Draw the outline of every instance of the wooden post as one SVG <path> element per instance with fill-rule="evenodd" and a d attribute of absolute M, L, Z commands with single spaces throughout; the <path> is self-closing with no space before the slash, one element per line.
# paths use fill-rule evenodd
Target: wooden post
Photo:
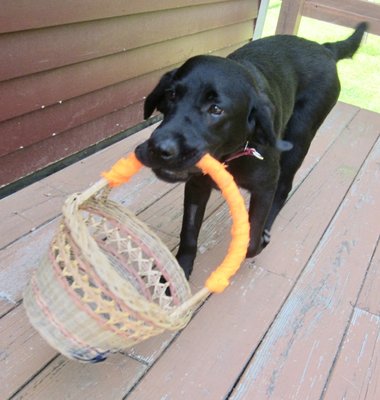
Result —
<path fill-rule="evenodd" d="M 302 11 L 305 1 L 306 0 L 283 0 L 282 3 L 279 17 L 276 29 L 276 34 L 297 34 L 299 28 L 300 20 L 302 15 Z"/>
<path fill-rule="evenodd" d="M 265 21 L 269 4 L 269 0 L 260 0 L 259 3 L 258 15 L 256 21 L 253 36 L 253 40 L 259 39 L 262 35 Z"/>

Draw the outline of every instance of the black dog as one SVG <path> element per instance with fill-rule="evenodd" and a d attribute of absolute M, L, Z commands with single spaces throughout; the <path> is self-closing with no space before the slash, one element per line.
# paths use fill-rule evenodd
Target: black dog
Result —
<path fill-rule="evenodd" d="M 280 35 L 253 41 L 224 58 L 213 56 L 197 56 L 190 59 L 179 68 L 165 74 L 145 102 L 144 115 L 147 119 L 156 109 L 164 114 L 163 121 L 148 140 L 136 148 L 136 155 L 142 163 L 152 168 L 158 177 L 171 182 L 186 180 L 183 222 L 177 258 L 188 278 L 192 270 L 197 248 L 197 239 L 213 184 L 210 178 L 202 175 L 194 165 L 206 152 L 227 164 L 238 185 L 248 190 L 251 194 L 249 215 L 251 226 L 251 238 L 246 257 L 254 257 L 269 243 L 269 231 L 278 213 L 284 204 L 291 188 L 294 176 L 308 151 L 311 142 L 317 130 L 337 101 L 340 89 L 336 66 L 338 60 L 352 56 L 359 46 L 367 25 L 362 22 L 347 40 L 322 45 L 294 36 Z"/>

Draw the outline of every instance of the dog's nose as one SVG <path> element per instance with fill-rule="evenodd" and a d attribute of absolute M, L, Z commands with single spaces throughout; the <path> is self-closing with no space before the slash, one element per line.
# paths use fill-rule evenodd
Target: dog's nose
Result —
<path fill-rule="evenodd" d="M 153 147 L 151 149 L 155 155 L 157 157 L 166 162 L 170 161 L 174 159 L 178 156 L 179 152 L 178 144 L 173 140 L 169 139 L 165 139 L 167 140 L 162 140 L 158 141 L 155 143 L 153 143 Z"/>

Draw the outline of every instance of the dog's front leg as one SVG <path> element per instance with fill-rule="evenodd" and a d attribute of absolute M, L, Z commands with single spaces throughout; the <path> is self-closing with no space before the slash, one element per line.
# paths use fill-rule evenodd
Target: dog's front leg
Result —
<path fill-rule="evenodd" d="M 182 226 L 180 237 L 179 249 L 176 256 L 179 263 L 183 269 L 188 279 L 193 269 L 193 265 L 197 250 L 197 242 L 200 229 L 203 219 L 207 203 L 211 194 L 212 184 L 210 178 L 207 176 L 195 176 L 188 181 L 185 186 L 184 206 L 184 210 Z"/>
<path fill-rule="evenodd" d="M 253 257 L 260 253 L 263 249 L 269 242 L 270 236 L 269 232 L 265 231 L 264 230 L 265 225 L 274 196 L 274 191 L 263 193 L 256 193 L 251 195 L 250 202 L 249 212 L 250 232 L 250 242 L 247 253 L 247 257 Z"/>

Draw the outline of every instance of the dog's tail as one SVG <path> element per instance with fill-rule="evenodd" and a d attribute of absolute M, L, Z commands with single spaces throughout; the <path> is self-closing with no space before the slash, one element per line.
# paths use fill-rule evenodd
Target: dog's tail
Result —
<path fill-rule="evenodd" d="M 361 42 L 363 36 L 369 25 L 365 22 L 360 22 L 362 23 L 358 24 L 353 34 L 345 40 L 336 42 L 329 43 L 325 43 L 322 45 L 331 51 L 336 61 L 341 59 L 348 58 L 352 57 L 357 50 Z"/>

